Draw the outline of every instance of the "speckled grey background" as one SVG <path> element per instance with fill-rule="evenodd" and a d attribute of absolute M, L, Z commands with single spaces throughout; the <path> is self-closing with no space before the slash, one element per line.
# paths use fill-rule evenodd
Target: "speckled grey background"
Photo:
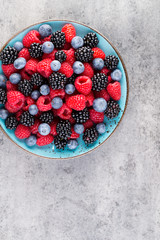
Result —
<path fill-rule="evenodd" d="M 124 119 L 115 133 L 105 144 L 95 151 L 83 157 L 65 161 L 56 161 L 35 157 L 23 151 L 10 142 L 4 135 L 0 132 L 0 240 L 7 240 L 127 240 L 160 240 L 160 234 L 160 128 L 160 98 L 159 94 L 160 88 L 160 70 L 159 66 L 160 58 L 160 26 L 160 0 L 109 0 L 103 1 L 99 0 L 76 1 L 72 0 L 33 0 L 0 0 L 1 5 L 0 24 L 1 28 L 0 37 L 0 47 L 4 44 L 12 35 L 31 24 L 42 20 L 63 18 L 81 21 L 94 27 L 108 37 L 121 53 L 128 71 L 130 84 L 130 91 L 128 107 Z"/>

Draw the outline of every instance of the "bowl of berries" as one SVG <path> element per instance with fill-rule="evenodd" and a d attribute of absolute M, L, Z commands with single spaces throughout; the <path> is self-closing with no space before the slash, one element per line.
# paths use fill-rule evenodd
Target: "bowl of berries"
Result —
<path fill-rule="evenodd" d="M 121 56 L 107 38 L 97 31 L 90 27 L 80 23 L 72 21 L 60 20 L 53 20 L 35 24 L 25 29 L 10 39 L 0 51 L 0 120 L 1 130 L 15 143 L 20 147 L 38 156 L 56 159 L 65 159 L 82 155 L 96 148 L 106 141 L 112 134 L 119 124 L 124 114 L 126 108 L 128 96 L 128 79 L 126 69 Z"/>

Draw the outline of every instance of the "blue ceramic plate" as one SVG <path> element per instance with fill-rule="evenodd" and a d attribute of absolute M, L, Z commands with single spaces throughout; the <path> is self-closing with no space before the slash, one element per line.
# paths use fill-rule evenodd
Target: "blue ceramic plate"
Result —
<path fill-rule="evenodd" d="M 78 139 L 79 146 L 76 150 L 72 151 L 66 148 L 63 150 L 58 150 L 54 148 L 54 144 L 47 145 L 42 147 L 35 146 L 33 147 L 29 147 L 25 144 L 25 140 L 21 140 L 17 139 L 15 135 L 13 130 L 9 130 L 5 127 L 4 120 L 0 119 L 1 128 L 6 135 L 15 143 L 20 147 L 29 152 L 39 156 L 44 157 L 55 159 L 64 159 L 79 156 L 85 154 L 99 146 L 108 139 L 115 130 L 119 124 L 124 114 L 126 108 L 128 96 L 128 81 L 126 69 L 124 64 L 120 55 L 107 38 L 95 30 L 83 24 L 77 22 L 64 20 L 55 20 L 51 21 L 47 21 L 46 23 L 50 24 L 54 31 L 60 30 L 65 23 L 72 23 L 76 29 L 77 35 L 82 37 L 89 32 L 96 32 L 98 37 L 99 41 L 98 47 L 104 51 L 106 55 L 115 55 L 120 59 L 119 63 L 118 68 L 122 71 L 123 77 L 121 81 L 121 89 L 122 95 L 119 103 L 121 110 L 120 114 L 116 118 L 112 120 L 108 120 L 105 117 L 105 122 L 107 126 L 107 132 L 101 135 L 95 143 L 88 146 L 85 145 L 82 139 L 82 137 Z M 41 23 L 33 25 L 27 28 L 18 34 L 9 41 L 3 48 L 7 47 L 8 45 L 13 46 L 16 41 L 22 41 L 23 37 L 25 36 L 27 32 L 34 29 L 38 30 L 38 28 L 45 22 L 41 22 Z M 0 73 L 3 73 L 1 66 L 1 60 L 0 63 Z"/>

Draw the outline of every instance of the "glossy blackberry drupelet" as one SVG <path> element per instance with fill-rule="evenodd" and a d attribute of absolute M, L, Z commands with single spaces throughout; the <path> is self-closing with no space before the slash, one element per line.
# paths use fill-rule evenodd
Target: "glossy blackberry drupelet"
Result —
<path fill-rule="evenodd" d="M 16 59 L 18 55 L 18 51 L 13 47 L 8 46 L 8 47 L 3 50 L 0 54 L 0 60 L 2 60 L 2 64 L 8 65 L 6 64 L 12 64 Z"/>
<path fill-rule="evenodd" d="M 38 43 L 32 43 L 30 47 L 29 52 L 31 56 L 31 57 L 36 58 L 38 58 L 42 56 L 43 54 L 42 49 L 42 45 L 41 45 Z"/>
<path fill-rule="evenodd" d="M 106 56 L 104 61 L 104 65 L 110 70 L 114 70 L 117 66 L 119 62 L 119 60 L 116 56 L 112 55 L 108 55 L 110 56 Z"/>
<path fill-rule="evenodd" d="M 13 116 L 11 116 L 7 117 L 7 119 L 5 121 L 6 128 L 13 130 L 14 129 L 17 127 L 18 123 L 17 119 Z"/>
<path fill-rule="evenodd" d="M 67 56 L 66 55 L 64 51 L 60 50 L 56 52 L 55 55 L 55 59 L 59 61 L 61 63 L 65 61 Z"/>
<path fill-rule="evenodd" d="M 70 137 L 71 135 L 71 123 L 67 120 L 60 120 L 57 124 L 56 129 L 57 133 L 61 139 L 66 139 Z"/>
<path fill-rule="evenodd" d="M 90 144 L 96 141 L 98 137 L 98 133 L 95 127 L 90 128 L 86 129 L 83 136 L 83 141 L 84 139 L 85 144 Z"/>
<path fill-rule="evenodd" d="M 52 111 L 46 111 L 48 112 L 43 112 L 39 118 L 41 121 L 41 122 L 50 124 L 53 120 L 54 118 L 54 116 Z"/>
<path fill-rule="evenodd" d="M 74 85 L 75 80 L 78 76 L 78 74 L 77 76 L 74 72 L 70 78 L 67 78 L 67 79 L 66 83 L 69 84 L 73 84 Z"/>
<path fill-rule="evenodd" d="M 0 86 L 0 104 L 5 104 L 7 100 L 7 96 L 6 91 L 2 88 Z"/>
<path fill-rule="evenodd" d="M 54 47 L 58 49 L 62 49 L 63 48 L 66 41 L 65 38 L 65 33 L 64 33 L 60 31 L 57 31 L 53 33 L 51 37 L 51 41 L 54 45 Z"/>
<path fill-rule="evenodd" d="M 75 52 L 75 57 L 77 61 L 84 62 L 89 62 L 91 61 L 93 57 L 93 53 L 94 53 L 90 47 L 80 47 L 82 48 L 78 48 Z"/>
<path fill-rule="evenodd" d="M 54 89 L 64 89 L 67 79 L 65 75 L 58 72 L 56 74 L 55 72 L 51 74 L 49 78 L 49 83 L 53 90 Z"/>
<path fill-rule="evenodd" d="M 31 83 L 34 85 L 39 86 L 44 85 L 42 84 L 46 81 L 45 80 L 39 73 L 36 73 L 32 75 L 31 78 Z"/>
<path fill-rule="evenodd" d="M 20 117 L 20 122 L 21 124 L 26 126 L 30 126 L 34 125 L 35 120 L 33 115 L 32 115 L 27 111 L 25 111 L 25 113 L 24 111 Z"/>
<path fill-rule="evenodd" d="M 61 139 L 58 135 L 54 137 L 54 143 L 57 149 L 64 149 L 64 148 L 67 144 L 67 140 L 65 139 Z"/>
<path fill-rule="evenodd" d="M 84 36 L 83 40 L 84 42 L 84 46 L 87 46 L 91 48 L 96 47 L 99 42 L 98 38 L 96 34 L 97 33 L 91 33 L 93 32 L 89 33 L 88 34 Z"/>
<path fill-rule="evenodd" d="M 92 90 L 97 91 L 101 91 L 101 90 L 106 88 L 108 82 L 108 78 L 105 74 L 101 73 L 99 73 L 95 74 L 92 78 Z"/>
<path fill-rule="evenodd" d="M 107 103 L 107 108 L 105 112 L 105 114 L 109 120 L 110 119 L 117 117 L 120 111 L 120 109 L 119 105 L 116 101 L 112 100 L 109 100 Z"/>
<path fill-rule="evenodd" d="M 21 80 L 18 84 L 18 90 L 23 94 L 26 96 L 29 96 L 31 93 L 33 89 L 33 84 L 29 81 L 25 79 L 23 80 Z"/>
<path fill-rule="evenodd" d="M 73 110 L 72 113 L 72 117 L 75 119 L 76 123 L 85 123 L 89 118 L 89 112 L 87 108 L 84 109 L 80 111 Z"/>

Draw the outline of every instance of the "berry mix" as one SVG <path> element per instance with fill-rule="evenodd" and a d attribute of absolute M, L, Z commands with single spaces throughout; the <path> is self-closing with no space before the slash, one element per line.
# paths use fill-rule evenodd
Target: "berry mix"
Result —
<path fill-rule="evenodd" d="M 121 71 L 117 68 L 119 61 L 117 57 L 112 55 L 106 56 L 104 52 L 97 46 L 99 42 L 96 33 L 90 32 L 83 37 L 76 36 L 76 30 L 72 24 L 65 24 L 60 31 L 53 32 L 51 26 L 47 24 L 40 25 L 39 31 L 33 29 L 25 35 L 22 42 L 16 42 L 13 47 L 9 46 L 0 53 L 0 59 L 2 62 L 2 69 L 4 74 L 0 74 L 0 103 L 4 105 L 0 110 L 0 118 L 4 119 L 7 128 L 15 131 L 15 136 L 20 139 L 26 139 L 27 146 L 35 146 L 33 145 L 43 146 L 54 142 L 56 149 L 64 149 L 66 145 L 69 149 L 74 150 L 79 145 L 77 140 L 83 133 L 83 140 L 87 145 L 91 144 L 97 140 L 98 136 L 106 131 L 106 125 L 103 123 L 105 115 L 108 119 L 116 118 L 119 113 L 120 109 L 118 102 L 121 96 L 121 88 L 120 81 L 122 77 Z"/>

